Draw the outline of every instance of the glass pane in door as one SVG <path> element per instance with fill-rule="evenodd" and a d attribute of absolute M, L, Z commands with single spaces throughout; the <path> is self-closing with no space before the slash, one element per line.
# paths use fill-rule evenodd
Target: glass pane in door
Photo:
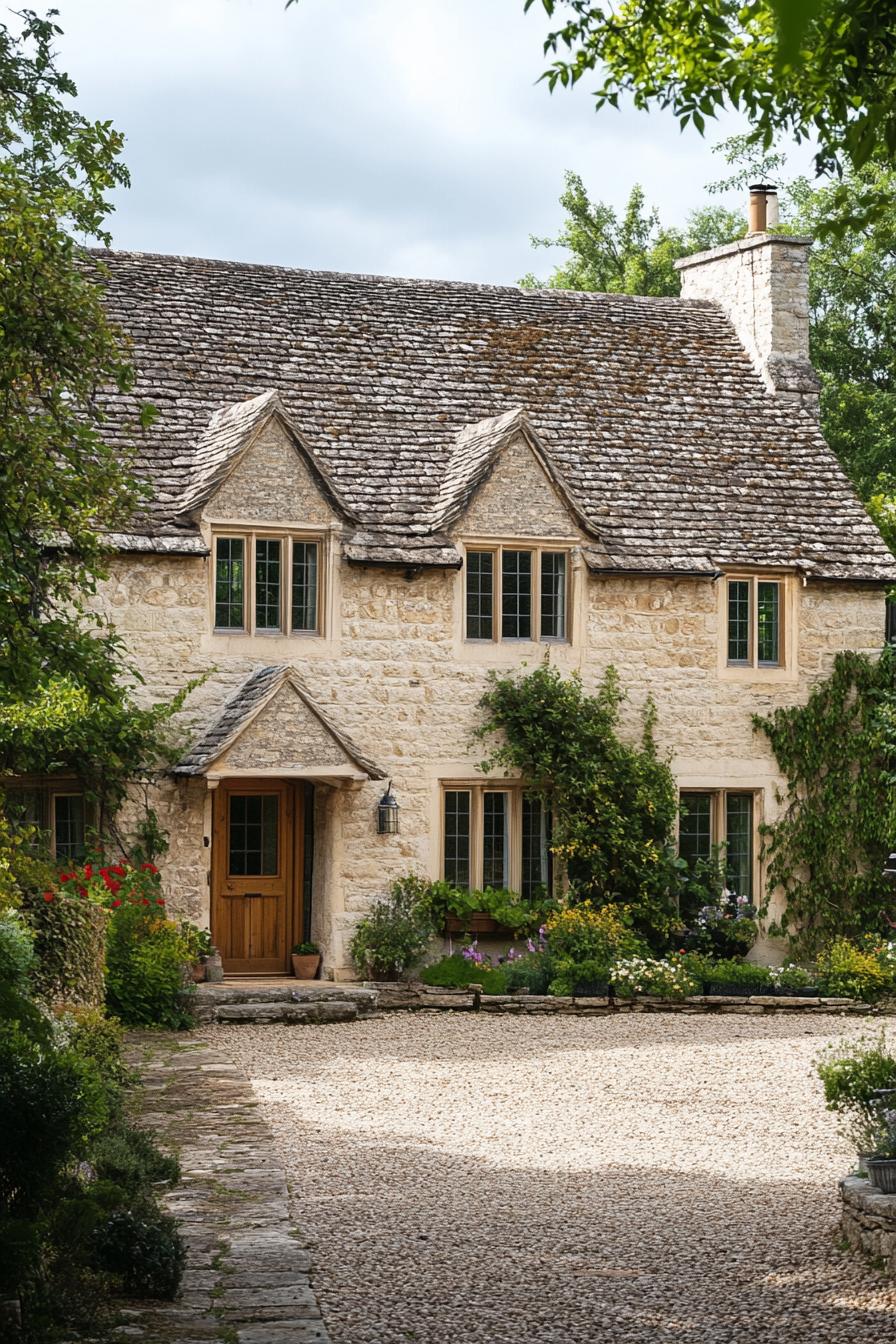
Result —
<path fill-rule="evenodd" d="M 278 872 L 279 795 L 275 794 L 249 795 L 234 795 L 229 798 L 229 822 L 228 875 L 233 876 L 275 876 Z"/>

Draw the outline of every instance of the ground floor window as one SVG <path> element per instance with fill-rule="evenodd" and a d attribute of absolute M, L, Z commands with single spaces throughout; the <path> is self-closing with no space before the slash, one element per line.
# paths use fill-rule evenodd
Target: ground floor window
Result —
<path fill-rule="evenodd" d="M 722 846 L 727 885 L 732 894 L 754 900 L 754 827 L 756 819 L 755 793 L 724 790 L 704 791 L 688 790 L 681 793 L 682 812 L 679 823 L 679 855 L 693 867 L 697 861 L 711 859 L 714 846 Z"/>
<path fill-rule="evenodd" d="M 522 786 L 485 784 L 446 785 L 443 790 L 443 856 L 442 871 L 444 879 L 463 889 L 504 888 L 519 891 L 525 898 L 532 898 L 551 886 L 550 819 L 539 799 L 526 793 Z"/>
<path fill-rule="evenodd" d="M 32 827 L 43 833 L 46 847 L 54 857 L 64 861 L 79 862 L 84 858 L 87 847 L 87 832 L 89 824 L 89 810 L 83 793 L 73 782 L 18 781 L 3 789 L 4 804 L 7 815 L 13 826 Z"/>

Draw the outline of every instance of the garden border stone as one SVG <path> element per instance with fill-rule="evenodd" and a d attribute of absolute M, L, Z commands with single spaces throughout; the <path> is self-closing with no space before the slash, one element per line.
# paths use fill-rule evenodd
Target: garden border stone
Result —
<path fill-rule="evenodd" d="M 705 1013 L 754 1015 L 787 1013 L 810 1014 L 876 1015 L 896 1011 L 896 1007 L 882 1008 L 851 999 L 765 996 L 694 996 L 680 1001 L 642 996 L 633 999 L 547 996 L 526 994 L 484 995 L 475 984 L 464 990 L 430 987 L 417 982 L 383 982 L 363 981 L 364 988 L 377 991 L 377 1010 L 448 1011 L 477 1011 L 514 1014 L 607 1015 L 629 1012 Z"/>
<path fill-rule="evenodd" d="M 198 1344 L 216 1340 L 224 1344 L 330 1344 L 310 1279 L 310 1256 L 297 1239 L 289 1214 L 286 1175 L 249 1081 L 225 1055 L 190 1035 L 135 1031 L 127 1037 L 127 1060 L 141 1078 L 137 1122 L 151 1131 L 163 1147 L 178 1154 L 182 1171 L 181 1183 L 162 1198 L 167 1211 L 177 1218 L 188 1255 L 180 1296 L 175 1302 L 127 1303 L 116 1336 L 152 1344 Z"/>
<path fill-rule="evenodd" d="M 888 1195 L 875 1188 L 868 1179 L 852 1176 L 842 1179 L 839 1187 L 842 1204 L 841 1227 L 845 1237 L 851 1247 L 862 1252 L 881 1264 L 892 1277 L 896 1278 L 896 1195 Z"/>

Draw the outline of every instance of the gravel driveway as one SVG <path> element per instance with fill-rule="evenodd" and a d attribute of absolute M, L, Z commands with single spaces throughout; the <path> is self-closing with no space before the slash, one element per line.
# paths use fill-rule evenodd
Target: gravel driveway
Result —
<path fill-rule="evenodd" d="M 810 1064 L 826 1040 L 877 1028 L 826 1017 L 678 1017 L 667 1015 L 550 1019 L 402 1013 L 337 1027 L 210 1027 L 202 1033 L 247 1069 L 289 1168 L 295 1219 L 314 1256 L 313 1281 L 335 1344 L 655 1344 L 888 1344 L 896 1339 L 896 1287 L 838 1248 L 836 1180 L 850 1167 L 850 1155 L 823 1106 Z"/>

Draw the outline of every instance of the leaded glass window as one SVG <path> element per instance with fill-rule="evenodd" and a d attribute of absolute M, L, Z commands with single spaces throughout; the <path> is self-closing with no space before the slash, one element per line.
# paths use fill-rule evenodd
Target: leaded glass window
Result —
<path fill-rule="evenodd" d="M 472 640 L 492 640 L 494 631 L 494 553 L 489 551 L 468 551 L 466 565 L 466 638 Z"/>
<path fill-rule="evenodd" d="M 506 639 L 532 639 L 532 550 L 506 550 L 502 551 L 501 581 L 502 585 L 502 637 Z"/>
<path fill-rule="evenodd" d="M 54 794 L 53 805 L 55 852 L 57 858 L 78 861 L 82 859 L 86 851 L 85 800 L 82 794 Z"/>
<path fill-rule="evenodd" d="M 469 790 L 447 790 L 444 795 L 444 879 L 455 886 L 464 889 L 470 888 L 471 803 L 471 794 Z"/>
<path fill-rule="evenodd" d="M 565 552 L 541 552 L 540 626 L 541 638 L 562 640 L 566 639 L 567 556 Z"/>
<path fill-rule="evenodd" d="M 294 540 L 292 546 L 292 631 L 315 634 L 318 628 L 318 600 L 319 548 L 317 543 Z"/>
<path fill-rule="evenodd" d="M 505 792 L 488 792 L 483 795 L 483 859 L 482 866 L 484 887 L 502 888 L 507 886 L 509 878 L 509 856 L 508 852 L 509 830 L 509 795 Z"/>
<path fill-rule="evenodd" d="M 275 876 L 278 872 L 279 795 L 275 794 L 246 795 L 232 794 L 229 799 L 230 810 L 228 871 L 230 876 Z"/>
<path fill-rule="evenodd" d="M 682 809 L 679 824 L 679 854 L 692 868 L 700 860 L 705 860 L 711 857 L 713 845 L 713 798 L 711 793 L 688 792 L 682 795 L 681 801 Z"/>
<path fill-rule="evenodd" d="M 524 898 L 531 899 L 549 886 L 548 816 L 539 798 L 524 794 L 522 801 L 522 866 L 521 893 Z"/>
<path fill-rule="evenodd" d="M 282 547 L 280 539 L 258 538 L 255 545 L 255 624 L 257 629 L 263 631 L 278 631 L 281 627 L 281 555 Z"/>
<path fill-rule="evenodd" d="M 728 888 L 734 894 L 752 900 L 753 838 L 753 798 L 751 794 L 737 793 L 727 793 L 725 799 L 725 862 Z"/>
<path fill-rule="evenodd" d="M 780 586 L 779 582 L 759 581 L 757 585 L 757 610 L 758 632 L 757 639 L 758 661 L 760 665 L 778 665 L 780 661 Z"/>
<path fill-rule="evenodd" d="M 749 663 L 751 654 L 750 641 L 751 628 L 750 595 L 750 580 L 728 580 L 728 648 L 727 657 L 729 663 Z"/>
<path fill-rule="evenodd" d="M 215 571 L 215 627 L 224 630 L 240 630 L 244 628 L 245 594 L 244 582 L 245 560 L 245 544 L 243 538 L 229 537 L 219 537 L 216 542 Z"/>

